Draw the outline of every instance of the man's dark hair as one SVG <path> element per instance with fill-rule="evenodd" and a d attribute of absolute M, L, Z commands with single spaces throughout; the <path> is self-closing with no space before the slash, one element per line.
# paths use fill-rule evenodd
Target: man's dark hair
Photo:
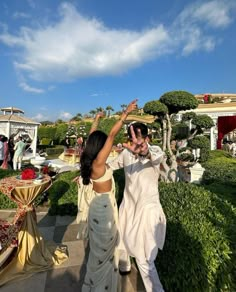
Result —
<path fill-rule="evenodd" d="M 137 137 L 138 131 L 138 129 L 140 129 L 142 137 L 142 138 L 146 138 L 148 134 L 148 129 L 146 125 L 142 123 L 137 122 L 132 124 L 128 127 L 128 134 L 129 138 L 132 138 L 130 127 L 131 126 L 132 126 L 135 134 Z"/>

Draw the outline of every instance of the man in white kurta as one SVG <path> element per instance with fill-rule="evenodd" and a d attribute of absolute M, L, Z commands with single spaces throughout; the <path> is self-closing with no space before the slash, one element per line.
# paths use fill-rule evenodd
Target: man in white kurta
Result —
<path fill-rule="evenodd" d="M 129 259 L 124 267 L 125 257 L 125 248 L 129 256 L 135 257 L 138 267 L 144 283 L 147 292 L 159 291 L 164 291 L 157 273 L 154 262 L 157 255 L 158 249 L 162 249 L 165 241 L 166 221 L 165 215 L 160 204 L 158 188 L 159 167 L 164 154 L 160 147 L 147 145 L 148 149 L 148 154 L 144 156 L 138 155 L 127 149 L 124 149 L 115 160 L 111 161 L 109 164 L 112 169 L 124 168 L 125 176 L 125 186 L 123 199 L 119 209 L 119 219 L 121 239 L 124 246 L 121 245 L 122 253 L 121 253 L 123 264 L 120 268 L 124 270 L 130 270 L 130 264 Z M 143 136 L 145 144 L 147 128 Z"/>
<path fill-rule="evenodd" d="M 15 144 L 14 149 L 15 150 L 13 158 L 13 166 L 14 170 L 19 170 L 21 169 L 21 165 L 25 149 L 26 145 L 23 141 L 22 137 L 20 136 L 17 138 L 19 139 L 17 143 Z"/>

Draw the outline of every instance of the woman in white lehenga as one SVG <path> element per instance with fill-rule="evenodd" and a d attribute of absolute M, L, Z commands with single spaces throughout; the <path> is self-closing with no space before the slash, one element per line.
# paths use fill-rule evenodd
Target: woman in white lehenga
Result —
<path fill-rule="evenodd" d="M 105 291 L 116 292 L 120 290 L 118 262 L 119 262 L 118 247 L 119 242 L 118 225 L 118 211 L 115 196 L 115 187 L 112 170 L 106 164 L 107 159 L 112 149 L 114 139 L 121 128 L 127 116 L 132 110 L 136 109 L 137 100 L 133 100 L 128 106 L 126 110 L 122 113 L 120 118 L 115 124 L 108 135 L 100 131 L 96 130 L 99 119 L 101 115 L 97 115 L 91 129 L 90 134 L 80 160 L 81 166 L 81 177 L 82 183 L 81 192 L 79 200 L 80 204 L 79 207 L 78 218 L 82 221 L 87 221 L 87 229 L 89 237 L 89 245 L 90 249 L 85 278 L 84 283 L 82 288 L 82 292 L 95 292 Z M 86 219 L 86 209 L 88 212 L 88 218 Z"/>

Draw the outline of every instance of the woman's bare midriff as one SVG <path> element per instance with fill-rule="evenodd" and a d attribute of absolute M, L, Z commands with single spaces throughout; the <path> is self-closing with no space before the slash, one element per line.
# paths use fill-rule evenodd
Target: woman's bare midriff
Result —
<path fill-rule="evenodd" d="M 93 182 L 93 190 L 98 193 L 106 193 L 111 191 L 112 185 L 112 180 L 111 179 L 104 182 Z"/>

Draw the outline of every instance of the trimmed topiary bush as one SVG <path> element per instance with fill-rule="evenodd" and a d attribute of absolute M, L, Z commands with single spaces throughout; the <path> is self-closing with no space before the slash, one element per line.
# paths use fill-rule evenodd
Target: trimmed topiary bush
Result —
<path fill-rule="evenodd" d="M 174 113 L 178 113 L 180 110 L 184 110 L 183 111 L 192 109 L 197 108 L 198 104 L 198 100 L 196 99 L 194 95 L 186 91 L 180 90 L 178 91 L 174 91 L 168 92 L 164 94 L 160 97 L 160 102 L 166 105 L 170 114 Z"/>
<path fill-rule="evenodd" d="M 210 139 L 203 135 L 198 135 L 193 138 L 194 139 L 189 140 L 189 146 L 193 148 L 194 149 L 200 148 L 200 157 L 199 161 L 202 162 L 208 161 L 207 160 L 209 156 L 210 148 Z"/>
<path fill-rule="evenodd" d="M 56 146 L 55 148 L 55 146 L 52 148 L 46 148 L 46 153 L 49 155 L 58 155 L 62 153 L 63 153 L 64 149 L 64 147 L 60 145 Z"/>
<path fill-rule="evenodd" d="M 231 157 L 229 153 L 222 150 L 213 150 L 215 151 L 210 151 L 209 159 L 202 165 L 205 169 L 202 182 L 206 184 L 216 183 L 214 182 L 220 183 L 224 185 L 228 185 L 235 186 L 236 182 L 236 161 L 235 159 Z"/>
<path fill-rule="evenodd" d="M 205 169 L 202 180 L 203 183 L 208 184 L 216 182 L 224 184 L 236 185 L 236 168 L 235 164 L 230 164 L 216 161 L 215 163 L 208 163 L 204 165 Z"/>
<path fill-rule="evenodd" d="M 193 291 L 205 292 L 210 291 L 233 291 L 232 282 L 232 276 L 233 266 L 232 253 L 227 235 L 227 225 L 225 221 L 225 217 L 218 208 L 216 204 L 219 200 L 215 195 L 201 187 L 195 185 L 182 183 L 174 183 L 168 184 L 160 183 L 160 195 L 163 208 L 167 218 L 167 231 L 165 245 L 163 251 L 159 252 L 156 262 L 159 274 L 165 290 L 169 292 L 176 291 L 186 292 Z M 222 200 L 221 205 L 225 204 Z"/>

